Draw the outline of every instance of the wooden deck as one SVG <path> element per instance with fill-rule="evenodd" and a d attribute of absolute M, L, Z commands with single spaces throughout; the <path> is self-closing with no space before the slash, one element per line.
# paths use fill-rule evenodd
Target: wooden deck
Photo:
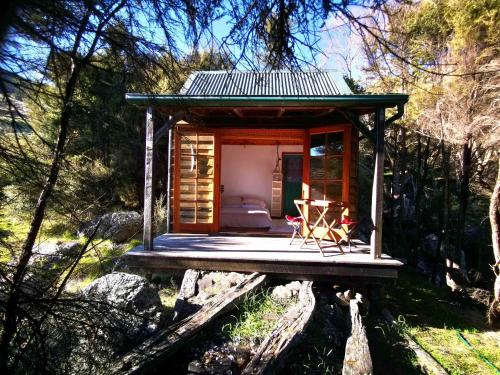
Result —
<path fill-rule="evenodd" d="M 170 234 L 157 237 L 154 241 L 154 251 L 144 251 L 142 246 L 138 246 L 123 256 L 125 260 L 130 267 L 159 270 L 176 269 L 187 269 L 191 268 L 209 270 L 249 272 L 260 272 L 302 279 L 330 278 L 332 276 L 392 279 L 397 278 L 398 270 L 403 264 L 400 260 L 395 259 L 383 254 L 382 259 L 374 260 L 370 257 L 368 245 L 357 242 L 357 247 L 352 247 L 352 252 L 348 251 L 348 246 L 343 246 L 345 254 L 341 254 L 336 246 L 328 244 L 324 249 L 326 256 L 322 256 L 312 243 L 300 249 L 297 240 L 294 245 L 289 245 L 289 238 L 265 236 L 188 234 Z"/>

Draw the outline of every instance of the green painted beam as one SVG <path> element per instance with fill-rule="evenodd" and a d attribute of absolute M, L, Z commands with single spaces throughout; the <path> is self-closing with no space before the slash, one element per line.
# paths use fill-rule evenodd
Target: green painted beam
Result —
<path fill-rule="evenodd" d="M 354 95 L 325 96 L 303 97 L 273 96 L 199 96 L 165 95 L 127 93 L 125 98 L 128 103 L 144 106 L 157 106 L 182 108 L 195 107 L 301 107 L 305 106 L 322 107 L 352 107 L 389 106 L 402 105 L 408 101 L 408 95 L 404 94 L 376 94 Z"/>

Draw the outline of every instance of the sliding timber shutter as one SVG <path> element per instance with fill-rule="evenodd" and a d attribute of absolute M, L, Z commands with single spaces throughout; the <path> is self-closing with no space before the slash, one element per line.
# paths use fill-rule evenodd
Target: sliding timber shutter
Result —
<path fill-rule="evenodd" d="M 215 198 L 216 176 L 215 134 L 196 132 L 178 132 L 177 143 L 180 147 L 177 154 L 178 166 L 177 174 L 178 180 L 177 184 L 176 205 L 177 231 L 184 231 L 189 232 L 198 231 L 202 232 L 216 230 L 216 209 Z"/>

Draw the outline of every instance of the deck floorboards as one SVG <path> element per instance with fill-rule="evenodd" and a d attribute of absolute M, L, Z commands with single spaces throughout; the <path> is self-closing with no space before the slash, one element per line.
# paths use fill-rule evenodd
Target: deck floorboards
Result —
<path fill-rule="evenodd" d="M 237 235 L 176 234 L 164 234 L 154 239 L 154 251 L 144 251 L 142 246 L 138 246 L 126 254 L 125 258 L 132 266 L 171 269 L 184 269 L 191 268 L 233 271 L 265 272 L 280 274 L 325 275 L 378 277 L 393 278 L 397 277 L 397 270 L 404 264 L 400 261 L 384 254 L 381 259 L 373 260 L 369 252 L 369 246 L 358 241 L 350 253 L 347 245 L 343 246 L 344 254 L 333 243 L 325 242 L 323 249 L 325 256 L 323 256 L 312 242 L 300 249 L 298 239 L 293 245 L 289 245 L 290 239 L 281 237 Z"/>

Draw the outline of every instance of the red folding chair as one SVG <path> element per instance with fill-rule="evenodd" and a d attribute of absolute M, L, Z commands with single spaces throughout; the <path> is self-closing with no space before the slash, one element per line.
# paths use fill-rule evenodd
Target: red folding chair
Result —
<path fill-rule="evenodd" d="M 360 223 L 360 221 L 356 221 L 351 219 L 348 215 L 343 215 L 339 223 L 340 229 L 344 232 L 345 236 L 343 236 L 342 240 L 346 241 L 348 243 L 349 247 L 349 252 L 351 252 L 351 244 L 355 247 L 357 247 L 355 243 L 352 242 L 352 237 L 358 228 Z M 345 226 L 347 226 L 347 230 L 346 231 Z"/>
<path fill-rule="evenodd" d="M 292 226 L 293 230 L 293 235 L 292 233 L 291 241 L 289 245 L 292 245 L 296 235 L 297 235 L 302 239 L 301 231 L 303 219 L 300 217 L 294 217 L 289 215 L 285 215 L 286 224 Z"/>

